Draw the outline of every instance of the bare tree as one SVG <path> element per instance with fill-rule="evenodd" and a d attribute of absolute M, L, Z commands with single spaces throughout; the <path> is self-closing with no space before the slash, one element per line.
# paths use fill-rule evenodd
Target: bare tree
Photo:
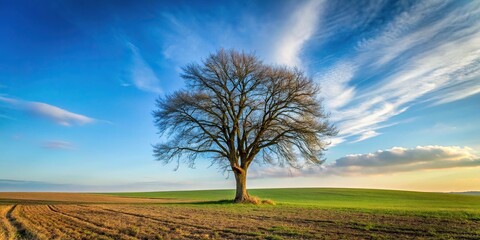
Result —
<path fill-rule="evenodd" d="M 298 158 L 307 163 L 319 164 L 323 162 L 322 154 L 328 144 L 327 138 L 336 135 L 336 129 L 329 123 L 318 96 L 319 87 L 300 70 L 285 67 L 265 65 L 255 55 L 223 50 L 220 50 L 207 58 L 200 64 L 190 64 L 183 68 L 182 78 L 186 80 L 186 88 L 157 100 L 157 109 L 153 112 L 155 124 L 161 135 L 165 134 L 169 137 L 167 141 L 154 146 L 154 155 L 156 159 L 167 163 L 176 160 L 178 165 L 182 160 L 192 167 L 200 155 L 211 158 L 214 163 L 219 163 L 227 170 L 233 171 L 236 181 L 236 191 L 235 202 L 244 202 L 250 199 L 246 187 L 247 170 L 254 160 L 269 163 L 298 167 Z"/>

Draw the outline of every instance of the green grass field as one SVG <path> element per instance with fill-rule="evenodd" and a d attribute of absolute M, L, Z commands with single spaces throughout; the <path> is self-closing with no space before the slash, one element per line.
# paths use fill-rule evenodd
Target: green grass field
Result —
<path fill-rule="evenodd" d="M 455 194 L 388 190 L 356 189 L 334 188 L 304 188 L 298 189 L 287 188 L 283 189 L 252 189 L 248 192 L 263 199 L 270 199 L 281 205 L 288 205 L 293 207 L 331 209 L 342 209 L 364 211 L 399 212 L 424 214 L 462 215 L 464 214 L 480 216 L 480 196 L 475 196 Z M 230 199 L 234 196 L 234 190 L 202 190 L 200 191 L 181 191 L 159 192 L 117 193 L 109 193 L 109 195 L 128 197 L 151 198 L 163 198 L 186 199 L 200 201 L 216 201 Z"/>

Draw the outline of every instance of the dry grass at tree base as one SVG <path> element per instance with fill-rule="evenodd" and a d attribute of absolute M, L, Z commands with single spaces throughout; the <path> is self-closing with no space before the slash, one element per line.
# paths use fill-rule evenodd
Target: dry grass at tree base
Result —
<path fill-rule="evenodd" d="M 273 201 L 269 199 L 260 199 L 259 197 L 250 195 L 248 198 L 241 202 L 239 203 L 243 204 L 247 204 L 260 205 L 264 204 L 269 205 L 275 205 L 277 204 Z"/>

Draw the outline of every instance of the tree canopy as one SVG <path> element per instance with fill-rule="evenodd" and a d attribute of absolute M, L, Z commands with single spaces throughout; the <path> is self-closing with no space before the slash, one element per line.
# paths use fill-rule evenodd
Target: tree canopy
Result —
<path fill-rule="evenodd" d="M 328 138 L 336 134 L 335 128 L 328 120 L 328 116 L 322 108 L 319 86 L 299 69 L 264 64 L 256 55 L 222 49 L 203 60 L 201 64 L 193 63 L 184 67 L 181 77 L 185 80 L 185 88 L 157 99 L 156 109 L 153 113 L 155 123 L 160 135 L 168 136 L 167 141 L 154 145 L 154 155 L 156 159 L 168 163 L 175 160 L 179 164 L 183 161 L 192 167 L 198 157 L 210 158 L 214 163 L 218 163 L 225 170 L 232 170 L 237 180 L 237 193 L 235 199 L 238 203 L 249 199 L 246 189 L 246 175 L 250 164 L 255 161 L 298 167 L 299 158 L 305 163 L 318 164 L 323 163 L 323 153 L 328 145 Z"/>

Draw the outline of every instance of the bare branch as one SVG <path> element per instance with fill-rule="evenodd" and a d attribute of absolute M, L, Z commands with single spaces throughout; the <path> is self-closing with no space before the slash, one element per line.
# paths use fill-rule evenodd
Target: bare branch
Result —
<path fill-rule="evenodd" d="M 186 82 L 186 88 L 157 100 L 157 110 L 152 113 L 160 135 L 165 135 L 170 138 L 165 142 L 154 146 L 154 155 L 156 159 L 168 163 L 174 160 L 183 161 L 192 166 L 198 156 L 211 157 L 212 161 L 221 165 L 223 170 L 228 170 L 228 165 L 234 173 L 246 172 L 253 160 L 260 159 L 267 163 L 276 163 L 298 167 L 299 158 L 310 164 L 321 164 L 323 160 L 323 153 L 328 145 L 328 138 L 337 134 L 333 125 L 328 122 L 328 116 L 324 111 L 318 96 L 320 88 L 300 70 L 263 64 L 256 56 L 232 50 L 220 50 L 206 58 L 201 64 L 191 64 L 184 67 L 182 76 Z"/>

